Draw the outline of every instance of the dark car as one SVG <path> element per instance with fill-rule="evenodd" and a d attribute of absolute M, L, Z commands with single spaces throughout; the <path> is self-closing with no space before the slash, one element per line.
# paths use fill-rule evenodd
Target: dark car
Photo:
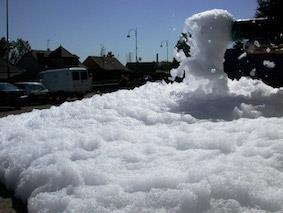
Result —
<path fill-rule="evenodd" d="M 0 106 L 5 106 L 14 107 L 18 108 L 24 105 L 26 101 L 27 97 L 27 96 L 24 90 L 18 88 L 12 84 L 4 82 L 0 82 Z"/>
<path fill-rule="evenodd" d="M 35 104 L 40 103 L 46 103 L 49 99 L 49 92 L 48 90 L 42 83 L 38 82 L 18 82 L 14 84 L 19 88 L 25 91 L 28 96 L 28 99 L 29 103 Z"/>

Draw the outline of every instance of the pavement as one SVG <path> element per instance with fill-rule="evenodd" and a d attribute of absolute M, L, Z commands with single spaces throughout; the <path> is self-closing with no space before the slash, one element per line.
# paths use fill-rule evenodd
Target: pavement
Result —
<path fill-rule="evenodd" d="M 73 98 L 69 98 L 69 99 L 62 101 L 62 100 L 50 102 L 47 104 L 34 105 L 26 106 L 21 107 L 18 109 L 11 107 L 6 107 L 0 106 L 0 118 L 5 117 L 9 115 L 14 115 L 23 113 L 30 112 L 35 109 L 39 109 L 37 110 L 43 109 L 47 109 L 53 106 L 58 106 L 62 104 L 63 102 L 68 101 L 74 101 L 79 99 Z M 99 95 L 98 94 L 93 92 L 85 95 L 84 98 L 89 98 L 95 95 Z"/>
<path fill-rule="evenodd" d="M 27 205 L 20 200 L 14 197 L 13 193 L 8 191 L 1 183 L 0 186 L 0 213 L 27 213 Z"/>
<path fill-rule="evenodd" d="M 47 109 L 51 107 L 52 106 L 54 105 L 47 104 L 45 105 L 31 106 L 21 107 L 20 109 L 16 109 L 9 107 L 0 107 L 0 118 L 5 117 L 9 115 L 14 115 L 23 113 L 28 112 L 30 112 L 35 109 Z"/>

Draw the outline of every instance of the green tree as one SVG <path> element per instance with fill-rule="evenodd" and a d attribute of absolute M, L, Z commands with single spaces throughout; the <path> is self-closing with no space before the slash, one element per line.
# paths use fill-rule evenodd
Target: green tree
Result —
<path fill-rule="evenodd" d="M 21 58 L 23 55 L 31 50 L 31 47 L 28 41 L 25 41 L 21 39 L 17 39 L 16 41 L 12 41 L 10 44 L 10 49 L 11 47 L 9 54 L 9 60 L 12 64 L 16 64 Z"/>
<path fill-rule="evenodd" d="M 254 15 L 258 18 L 261 17 L 265 17 L 274 19 L 279 20 L 281 21 L 283 18 L 283 1 L 281 0 L 257 0 L 258 6 L 256 11 L 256 15 Z"/>
<path fill-rule="evenodd" d="M 9 51 L 8 59 L 10 63 L 15 64 L 18 62 L 23 55 L 31 50 L 31 46 L 30 46 L 29 42 L 22 39 L 18 39 L 14 41 L 8 42 L 7 41 L 3 36 L 0 40 L 0 57 L 6 59 L 7 57 L 8 49 Z"/>
<path fill-rule="evenodd" d="M 179 50 L 183 50 L 183 51 L 186 56 L 186 57 L 190 57 L 191 56 L 190 53 L 190 47 L 187 43 L 190 36 L 191 38 L 191 34 L 189 33 L 181 33 L 179 40 L 178 40 L 176 45 L 175 47 L 177 48 L 177 52 L 181 51 Z"/>
<path fill-rule="evenodd" d="M 9 44 L 3 36 L 0 40 L 0 56 L 1 58 L 5 58 L 6 56 L 7 51 Z"/>

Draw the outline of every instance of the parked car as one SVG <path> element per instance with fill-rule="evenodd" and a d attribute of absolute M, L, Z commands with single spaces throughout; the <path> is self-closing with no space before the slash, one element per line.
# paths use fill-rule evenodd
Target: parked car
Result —
<path fill-rule="evenodd" d="M 42 83 L 38 82 L 18 82 L 14 84 L 18 87 L 18 88 L 23 90 L 27 93 L 28 97 L 28 102 L 31 103 L 44 103 L 48 102 L 49 96 L 49 92 L 48 90 Z"/>
<path fill-rule="evenodd" d="M 88 73 L 88 70 L 84 68 L 80 67 L 71 67 L 73 68 L 53 69 L 44 71 L 39 73 L 39 77 L 40 81 L 41 82 L 47 87 L 52 97 L 53 96 L 61 96 L 65 97 L 77 95 L 75 96 L 81 96 L 85 93 L 91 89 L 91 80 Z"/>
<path fill-rule="evenodd" d="M 0 82 L 0 106 L 6 106 L 18 108 L 22 106 L 26 103 L 27 97 L 27 96 L 24 90 L 18 88 L 14 85 L 9 83 L 4 82 Z"/>

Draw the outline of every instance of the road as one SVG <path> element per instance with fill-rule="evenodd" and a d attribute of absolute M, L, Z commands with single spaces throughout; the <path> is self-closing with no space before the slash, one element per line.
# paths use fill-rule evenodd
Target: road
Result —
<path fill-rule="evenodd" d="M 1 183 L 0 186 L 0 213 L 27 213 L 27 205 L 23 203 L 18 199 L 16 199 L 13 195 L 13 193 L 9 192 Z"/>
<path fill-rule="evenodd" d="M 5 117 L 9 115 L 14 115 L 23 113 L 28 112 L 30 112 L 35 109 L 47 109 L 51 107 L 52 106 L 58 106 L 64 102 L 64 101 L 56 101 L 58 102 L 47 103 L 49 104 L 34 105 L 21 107 L 20 109 L 16 109 L 12 107 L 1 107 L 0 105 L 0 118 Z M 97 93 L 92 92 L 85 95 L 84 98 L 89 98 L 93 96 L 99 94 Z M 74 98 L 72 99 L 67 99 L 66 101 L 73 101 L 78 100 Z"/>

